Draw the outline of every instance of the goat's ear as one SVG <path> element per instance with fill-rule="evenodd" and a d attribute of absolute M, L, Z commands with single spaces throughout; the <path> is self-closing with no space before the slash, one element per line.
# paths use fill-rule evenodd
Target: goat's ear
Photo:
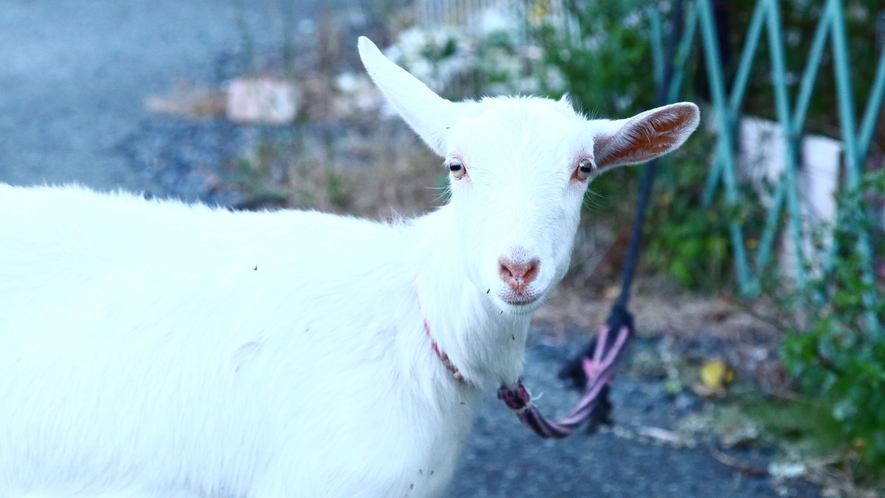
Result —
<path fill-rule="evenodd" d="M 462 113 L 459 107 L 465 105 L 454 103 L 440 97 L 412 75 L 385 57 L 371 40 L 360 36 L 358 44 L 360 57 L 370 76 L 390 103 L 407 123 L 436 153 L 442 156 L 446 154 L 446 139 L 449 129 L 459 118 Z"/>
<path fill-rule="evenodd" d="M 599 128 L 594 140 L 594 158 L 596 165 L 600 169 L 623 165 L 642 163 L 661 156 L 674 150 L 683 144 L 698 126 L 700 116 L 698 108 L 694 103 L 677 103 L 647 111 L 628 119 L 613 121 L 597 121 L 592 123 Z"/>

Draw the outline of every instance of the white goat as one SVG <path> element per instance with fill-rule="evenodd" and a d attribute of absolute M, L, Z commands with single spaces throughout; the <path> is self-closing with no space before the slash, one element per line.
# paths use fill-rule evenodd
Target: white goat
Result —
<path fill-rule="evenodd" d="M 430 215 L 392 225 L 314 212 L 237 212 L 121 194 L 102 195 L 79 187 L 0 187 L 0 497 L 439 497 L 449 482 L 483 388 L 512 383 L 520 376 L 530 316 L 566 272 L 585 189 L 594 176 L 615 166 L 643 162 L 678 148 L 697 126 L 700 114 L 692 103 L 673 104 L 620 121 L 586 120 L 565 102 L 532 97 L 501 97 L 461 103 L 447 102 L 387 59 L 363 37 L 358 46 L 368 72 L 403 118 L 444 161 L 451 175 L 451 202 Z"/>

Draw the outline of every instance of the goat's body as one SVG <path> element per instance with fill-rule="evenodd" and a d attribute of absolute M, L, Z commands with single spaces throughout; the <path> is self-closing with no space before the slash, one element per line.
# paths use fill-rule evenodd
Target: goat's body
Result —
<path fill-rule="evenodd" d="M 529 318 L 566 273 L 587 185 L 601 171 L 658 157 L 680 146 L 696 127 L 700 116 L 694 104 L 673 104 L 618 121 L 585 120 L 564 101 L 505 97 L 456 104 L 442 99 L 388 59 L 367 39 L 360 39 L 360 54 L 371 76 L 404 119 L 444 161 L 450 174 L 451 200 L 445 207 L 408 223 L 389 225 L 311 212 L 241 213 L 171 202 L 149 201 L 128 194 L 104 195 L 79 188 L 17 188 L 0 185 L 0 497 L 134 498 L 439 497 L 450 479 L 482 388 L 516 384 L 521 370 Z"/>
<path fill-rule="evenodd" d="M 101 195 L 78 188 L 0 188 L 0 370 L 0 498 L 36 491 L 44 496 L 437 496 L 450 478 L 480 390 L 471 384 L 456 383 L 433 352 L 422 322 L 442 315 L 442 309 L 421 310 L 417 291 L 423 266 L 433 263 L 433 253 L 419 249 L 420 232 L 447 222 L 445 209 L 406 225 L 387 225 L 311 212 L 237 213 L 171 202 L 148 201 L 128 195 Z M 427 297 L 470 309 L 480 297 L 454 275 L 427 286 L 445 295 Z M 505 370 L 518 371 L 525 323 L 512 324 L 519 341 Z M 442 341 L 448 328 L 458 326 L 457 308 L 438 324 Z M 484 372 L 471 370 L 465 357 L 464 373 L 482 383 Z"/>

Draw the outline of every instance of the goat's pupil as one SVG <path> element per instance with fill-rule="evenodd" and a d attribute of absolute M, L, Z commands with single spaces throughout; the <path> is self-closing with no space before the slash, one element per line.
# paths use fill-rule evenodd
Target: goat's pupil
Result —
<path fill-rule="evenodd" d="M 461 165 L 459 164 L 451 164 L 450 166 L 450 170 L 454 172 L 457 171 L 458 171 L 461 169 Z"/>
<path fill-rule="evenodd" d="M 591 168 L 590 167 L 585 165 L 586 166 L 581 166 L 580 168 L 582 172 L 587 172 L 588 174 L 591 170 Z"/>

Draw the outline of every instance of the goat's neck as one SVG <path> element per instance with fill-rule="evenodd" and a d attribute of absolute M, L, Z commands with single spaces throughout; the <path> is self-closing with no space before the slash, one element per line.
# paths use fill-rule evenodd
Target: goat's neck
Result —
<path fill-rule="evenodd" d="M 417 249 L 414 254 L 415 283 L 421 314 L 433 339 L 460 372 L 467 383 L 483 388 L 496 387 L 501 383 L 512 385 L 521 373 L 530 315 L 515 316 L 504 312 L 490 299 L 485 288 L 479 288 L 468 276 L 463 254 L 457 246 L 458 238 L 452 209 L 448 206 L 415 221 L 413 228 L 417 237 Z"/>

